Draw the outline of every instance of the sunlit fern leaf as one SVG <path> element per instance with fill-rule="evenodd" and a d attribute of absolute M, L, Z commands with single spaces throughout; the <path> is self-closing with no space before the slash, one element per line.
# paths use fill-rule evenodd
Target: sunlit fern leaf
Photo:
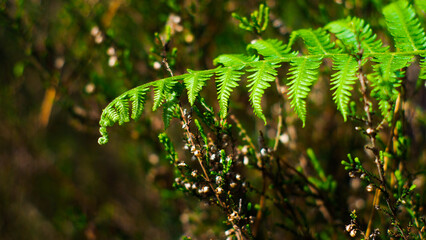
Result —
<path fill-rule="evenodd" d="M 383 11 L 389 32 L 390 32 L 394 39 L 397 51 L 413 51 L 422 50 L 426 49 L 426 40 L 425 33 L 411 5 L 409 5 L 408 1 L 400 0 L 389 5 L 384 8 Z"/>
<path fill-rule="evenodd" d="M 356 73 L 358 69 L 358 64 L 357 60 L 353 57 L 349 55 L 344 55 L 340 56 L 333 58 L 334 63 L 332 69 L 338 71 L 332 75 L 331 84 L 331 90 L 334 90 L 333 95 L 333 99 L 336 104 L 338 109 L 341 113 L 345 121 L 347 120 L 348 110 L 348 106 L 350 99 L 351 94 L 352 86 L 355 82 L 356 78 Z"/>
<path fill-rule="evenodd" d="M 276 39 L 268 39 L 266 40 L 256 40 L 252 43 L 247 46 L 248 49 L 253 49 L 255 50 L 266 59 L 275 59 L 288 57 L 292 56 L 296 56 L 294 52 L 291 52 L 291 48 L 290 48 L 281 41 L 280 41 Z"/>
<path fill-rule="evenodd" d="M 359 33 L 359 39 L 364 56 L 368 56 L 368 54 L 383 53 L 387 51 L 389 47 L 385 46 L 383 46 L 381 39 L 377 39 L 377 35 L 373 33 L 372 29 L 371 29 L 369 24 L 365 23 L 363 19 L 361 19 L 354 17 L 352 21 L 356 27 L 356 28 Z"/>
<path fill-rule="evenodd" d="M 102 125 L 99 129 L 99 131 L 101 135 L 102 136 L 98 138 L 98 144 L 102 145 L 107 143 L 109 141 L 109 137 L 106 127 L 102 127 Z"/>
<path fill-rule="evenodd" d="M 291 66 L 289 75 L 291 76 L 288 79 L 291 81 L 287 84 L 290 85 L 288 95 L 291 100 L 290 104 L 291 106 L 302 121 L 304 127 L 306 118 L 306 103 L 305 99 L 311 90 L 310 87 L 318 78 L 319 67 L 321 63 L 322 57 L 302 57 L 293 59 L 290 63 Z"/>
<path fill-rule="evenodd" d="M 242 54 L 224 54 L 214 59 L 214 64 L 216 65 L 221 64 L 226 67 L 232 67 L 238 69 L 240 69 L 252 62 L 258 61 L 259 57 L 255 55 L 249 56 Z"/>
<path fill-rule="evenodd" d="M 143 86 L 139 86 L 130 91 L 129 96 L 130 94 L 130 99 L 132 103 L 132 110 L 131 117 L 134 121 L 135 120 L 139 119 L 143 112 L 144 107 L 146 102 L 147 93 L 149 92 L 149 88 Z"/>
<path fill-rule="evenodd" d="M 163 103 L 167 95 L 171 91 L 173 87 L 177 82 L 177 81 L 172 78 L 166 78 L 164 79 L 158 80 L 153 84 L 154 88 L 154 98 L 153 111 L 156 111 Z"/>
<path fill-rule="evenodd" d="M 271 86 L 269 82 L 273 82 L 278 72 L 274 69 L 279 67 L 279 65 L 265 61 L 260 62 L 256 62 L 250 65 L 253 68 L 246 70 L 249 72 L 254 72 L 248 76 L 248 83 L 247 87 L 249 88 L 250 95 L 249 99 L 254 110 L 255 115 L 260 118 L 266 123 L 266 119 L 262 111 L 261 104 L 261 100 L 264 93 L 264 90 Z"/>
<path fill-rule="evenodd" d="M 118 100 L 114 105 L 116 109 L 119 116 L 119 120 L 118 121 L 119 125 L 123 125 L 122 124 L 130 121 L 130 108 L 127 95 L 122 96 L 118 98 Z"/>
<path fill-rule="evenodd" d="M 341 20 L 336 21 L 329 23 L 326 27 L 329 31 L 335 34 L 337 38 L 341 41 L 350 49 L 355 53 L 359 51 L 359 46 L 362 50 L 364 56 L 368 56 L 368 54 L 382 53 L 387 51 L 388 47 L 384 47 L 380 39 L 377 39 L 377 36 L 373 32 L 369 25 L 362 19 L 354 17 L 348 17 L 348 18 Z"/>
<path fill-rule="evenodd" d="M 232 68 L 221 68 L 217 73 L 217 89 L 220 111 L 220 116 L 223 120 L 226 116 L 228 111 L 228 103 L 230 95 L 233 90 L 233 88 L 237 87 L 241 77 L 244 73 L 240 71 L 236 70 Z"/>
<path fill-rule="evenodd" d="M 412 60 L 412 56 L 407 56 L 392 54 L 387 54 L 376 57 L 372 60 L 379 63 L 373 66 L 374 70 L 373 76 L 375 77 L 370 79 L 372 87 L 371 95 L 379 101 L 379 107 L 381 111 L 383 117 L 390 121 L 392 116 L 390 112 L 392 105 L 396 100 L 398 95 L 398 88 L 401 83 L 400 78 L 405 74 L 401 70 L 408 66 Z"/>
<path fill-rule="evenodd" d="M 319 54 L 323 54 L 336 53 L 337 51 L 338 50 L 334 48 L 334 43 L 330 41 L 330 36 L 326 31 L 321 28 L 319 28 L 315 30 L 309 29 L 303 29 L 295 31 L 292 34 L 293 39 L 294 38 L 298 36 L 302 38 L 304 42 L 307 47 L 310 54 L 314 55 Z"/>
<path fill-rule="evenodd" d="M 169 93 L 163 106 L 163 112 L 162 114 L 163 122 L 166 130 L 169 126 L 171 120 L 180 116 L 179 111 L 179 98 L 184 88 L 183 84 L 179 83 L 178 83 L 173 86 L 173 90 Z"/>
<path fill-rule="evenodd" d="M 358 43 L 356 35 L 356 31 L 354 25 L 350 23 L 352 22 L 350 17 L 347 18 L 331 22 L 324 27 L 336 35 L 337 39 L 339 39 L 349 50 L 354 51 L 358 48 Z"/>
<path fill-rule="evenodd" d="M 196 98 L 198 94 L 201 90 L 207 80 L 213 75 L 211 72 L 207 71 L 195 71 L 188 69 L 188 73 L 189 73 L 184 79 L 184 81 L 186 88 L 188 92 L 188 99 L 190 104 L 193 105 Z"/>
<path fill-rule="evenodd" d="M 119 119 L 119 115 L 113 106 L 114 104 L 114 102 L 112 102 L 103 110 L 99 124 L 101 125 L 99 126 L 106 127 L 113 126 Z"/>

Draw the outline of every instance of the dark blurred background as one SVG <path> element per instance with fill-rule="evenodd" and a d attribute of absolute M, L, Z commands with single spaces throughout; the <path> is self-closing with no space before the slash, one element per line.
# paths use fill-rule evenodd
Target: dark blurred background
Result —
<path fill-rule="evenodd" d="M 228 0 L 158 0 L 0 0 L 0 239 L 178 239 L 185 233 L 200 239 L 217 238 L 227 228 L 217 223 L 218 213 L 199 202 L 173 190 L 173 171 L 165 159 L 157 138 L 163 127 L 160 113 L 151 113 L 149 102 L 142 120 L 111 130 L 110 143 L 101 147 L 97 144 L 99 118 L 102 110 L 110 101 L 129 88 L 166 76 L 168 72 L 158 68 L 158 58 L 149 52 L 154 45 L 154 32 L 163 32 L 167 24 L 174 30 L 171 45 L 178 49 L 174 70 L 177 75 L 187 70 L 211 68 L 214 57 L 223 53 L 240 53 L 255 36 L 238 28 L 238 23 L 230 16 L 233 11 L 245 16 L 257 8 L 260 1 Z M 311 96 L 309 120 L 305 130 L 297 123 L 298 141 L 302 143 L 301 150 L 312 147 L 319 157 L 327 171 L 341 181 L 347 182 L 347 173 L 338 165 L 350 150 L 363 148 L 364 140 L 353 133 L 351 123 L 345 125 L 332 102 L 327 81 L 321 80 Z M 322 27 L 330 21 L 352 15 L 366 18 L 381 36 L 384 24 L 380 19 L 380 10 L 388 1 L 329 0 L 285 1 L 266 1 L 271 8 L 271 22 L 265 37 L 276 37 L 287 41 L 291 29 Z M 247 114 L 248 94 L 242 87 L 232 98 L 239 103 L 232 106 L 237 115 Z M 424 166 L 424 125 L 415 136 L 420 145 L 416 145 Z M 214 84 L 210 83 L 203 93 L 214 104 L 215 93 Z M 263 100 L 266 108 L 272 108 L 274 97 Z M 420 113 L 424 120 L 424 108 L 419 108 Z M 273 112 L 266 110 L 269 117 L 274 117 Z"/>

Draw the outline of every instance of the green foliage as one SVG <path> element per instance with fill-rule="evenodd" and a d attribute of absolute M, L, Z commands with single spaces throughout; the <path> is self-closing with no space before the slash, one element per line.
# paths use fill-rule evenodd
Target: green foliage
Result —
<path fill-rule="evenodd" d="M 311 89 L 311 85 L 318 79 L 319 67 L 320 66 L 322 57 L 307 57 L 303 58 L 299 58 L 292 60 L 290 64 L 293 68 L 290 68 L 289 86 L 289 90 L 288 94 L 291 101 L 291 105 L 294 110 L 302 121 L 304 127 L 306 118 L 307 111 L 306 110 L 306 99 Z"/>
<path fill-rule="evenodd" d="M 356 79 L 357 81 L 356 73 L 359 67 L 358 63 L 354 57 L 350 56 L 338 56 L 333 59 L 334 61 L 334 68 L 337 72 L 332 75 L 331 84 L 332 85 L 331 90 L 334 90 L 333 95 L 333 99 L 337 105 L 337 109 L 341 112 L 345 121 L 347 120 L 347 116 L 349 112 L 348 105 L 350 100 L 351 92 L 353 89 L 352 85 L 355 84 Z"/>
<path fill-rule="evenodd" d="M 269 20 L 269 7 L 264 4 L 260 4 L 259 6 L 259 10 L 257 10 L 252 13 L 251 14 L 249 19 L 246 18 L 234 13 L 232 15 L 234 18 L 240 21 L 239 27 L 242 29 L 259 34 L 266 30 Z"/>
<path fill-rule="evenodd" d="M 188 99 L 191 105 L 193 105 L 196 98 L 198 94 L 201 90 L 205 83 L 213 74 L 206 71 L 193 71 L 189 69 L 188 70 L 189 75 L 185 76 L 184 81 L 186 88 L 188 91 Z"/>
<path fill-rule="evenodd" d="M 251 64 L 252 68 L 247 70 L 249 72 L 254 72 L 248 76 L 248 80 L 249 84 L 246 86 L 249 88 L 250 96 L 250 101 L 252 106 L 254 110 L 255 115 L 262 119 L 266 123 L 266 119 L 262 111 L 261 104 L 261 99 L 264 93 L 265 89 L 271 86 L 269 83 L 274 81 L 277 74 L 276 68 L 280 66 L 269 62 L 264 61 L 262 62 L 255 62 Z"/>
<path fill-rule="evenodd" d="M 231 68 L 226 68 L 219 70 L 217 74 L 217 79 L 218 97 L 220 109 L 220 118 L 225 119 L 227 114 L 228 108 L 228 102 L 233 89 L 239 85 L 238 82 L 244 73 L 238 70 Z"/>
<path fill-rule="evenodd" d="M 323 29 L 303 29 L 295 31 L 291 34 L 290 44 L 287 45 L 276 39 L 256 40 L 247 46 L 250 55 L 238 54 L 230 54 L 220 55 L 213 63 L 223 65 L 214 69 L 197 71 L 189 70 L 187 74 L 155 81 L 147 85 L 154 86 L 155 91 L 153 110 L 159 108 L 171 92 L 178 80 L 182 80 L 187 90 L 189 103 L 193 105 L 199 93 L 211 76 L 216 75 L 218 99 L 220 108 L 220 118 L 226 118 L 229 98 L 234 88 L 241 84 L 241 78 L 245 71 L 249 73 L 247 85 L 254 114 L 267 123 L 261 107 L 261 100 L 265 90 L 269 88 L 277 75 L 277 70 L 283 62 L 289 62 L 291 67 L 288 75 L 288 96 L 291 101 L 291 106 L 305 125 L 307 113 L 306 101 L 312 86 L 318 78 L 319 68 L 324 58 L 331 58 L 333 62 L 333 69 L 337 71 L 331 77 L 331 88 L 334 101 L 346 122 L 348 114 L 348 106 L 356 79 L 356 74 L 360 67 L 367 63 L 369 57 L 375 64 L 370 79 L 373 83 L 373 97 L 377 99 L 383 115 L 389 120 L 389 113 L 397 96 L 400 83 L 399 79 L 404 73 L 398 70 L 408 66 L 415 55 L 424 55 L 426 46 L 425 34 L 411 6 L 406 1 L 399 1 L 386 6 L 383 11 L 389 31 L 395 40 L 397 52 L 390 52 L 375 35 L 368 24 L 362 19 L 351 17 L 329 23 L 325 29 L 336 35 L 338 41 L 332 42 L 329 34 Z M 126 93 L 113 101 L 113 105 L 107 107 L 102 119 L 101 127 L 111 126 L 116 122 L 122 123 L 127 122 L 128 102 L 129 98 Z M 302 56 L 291 50 L 291 46 L 298 37 L 302 38 L 308 50 L 308 54 Z M 262 12 L 267 10 L 263 9 L 253 19 L 265 18 Z M 424 76 L 424 60 L 421 64 L 422 68 L 421 76 Z M 360 57 L 362 58 L 361 66 L 358 62 Z M 136 112 L 134 116 L 139 116 L 141 112 Z M 169 123 L 169 119 L 164 122 Z"/>
<path fill-rule="evenodd" d="M 400 52 L 409 51 L 413 51 L 424 50 L 426 47 L 426 40 L 424 31 L 419 22 L 411 5 L 406 1 L 400 0 L 385 7 L 383 12 L 390 34 L 394 37 L 396 50 Z"/>
<path fill-rule="evenodd" d="M 330 36 L 324 29 L 320 28 L 319 28 L 315 30 L 309 29 L 303 29 L 296 31 L 293 32 L 291 38 L 294 39 L 297 37 L 301 37 L 303 39 L 308 50 L 311 55 L 321 55 L 332 54 L 337 52 L 337 49 L 334 49 L 335 44 L 334 43 L 330 41 Z M 292 42 L 292 40 L 289 41 Z"/>

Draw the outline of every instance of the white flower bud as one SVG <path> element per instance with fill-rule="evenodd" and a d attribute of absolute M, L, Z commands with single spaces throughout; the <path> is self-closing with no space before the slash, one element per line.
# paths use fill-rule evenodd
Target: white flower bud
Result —
<path fill-rule="evenodd" d="M 243 161 L 244 166 L 245 165 L 249 165 L 249 158 L 246 156 L 244 156 Z"/>
<path fill-rule="evenodd" d="M 215 178 L 216 182 L 217 185 L 218 183 L 218 185 L 222 183 L 222 177 L 220 176 L 216 176 L 216 180 Z"/>
<path fill-rule="evenodd" d="M 353 229 L 350 233 L 351 238 L 352 237 L 355 237 L 357 233 L 356 229 Z"/>
<path fill-rule="evenodd" d="M 153 68 L 156 70 L 162 69 L 161 68 L 161 63 L 157 61 L 156 60 L 153 64 Z"/>

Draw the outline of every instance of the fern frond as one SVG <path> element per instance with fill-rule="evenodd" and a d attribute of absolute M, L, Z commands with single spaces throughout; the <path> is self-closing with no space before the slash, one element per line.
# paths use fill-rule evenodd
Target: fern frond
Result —
<path fill-rule="evenodd" d="M 178 83 L 173 86 L 173 90 L 169 93 L 163 106 L 163 112 L 162 114 L 163 122 L 166 130 L 169 126 L 171 120 L 180 116 L 179 111 L 179 98 L 184 88 L 183 84 L 182 83 Z"/>
<path fill-rule="evenodd" d="M 158 80 L 154 82 L 153 87 L 154 85 L 154 102 L 152 110 L 155 111 L 162 105 L 167 96 L 171 91 L 173 87 L 177 82 L 174 78 L 167 78 L 159 80 Z"/>
<path fill-rule="evenodd" d="M 221 68 L 217 73 L 217 89 L 220 111 L 220 118 L 225 119 L 228 111 L 228 102 L 230 95 L 233 90 L 233 88 L 237 87 L 241 77 L 244 73 L 240 71 L 236 70 L 232 68 Z"/>
<path fill-rule="evenodd" d="M 147 93 L 149 92 L 149 88 L 145 85 L 143 85 L 128 91 L 124 93 L 112 101 L 103 111 L 99 122 L 100 128 L 100 132 L 102 137 L 98 139 L 99 144 L 104 144 L 108 142 L 108 136 L 106 128 L 112 126 L 117 122 L 121 125 L 125 123 L 130 121 L 130 114 L 133 120 L 138 119 L 141 115 L 145 105 Z M 130 111 L 130 102 L 132 106 Z"/>
<path fill-rule="evenodd" d="M 426 40 L 425 33 L 412 7 L 407 1 L 401 0 L 384 7 L 383 12 L 387 25 L 389 31 L 394 38 L 397 51 L 409 51 L 426 50 Z"/>
<path fill-rule="evenodd" d="M 131 117 L 134 121 L 135 120 L 139 119 L 142 114 L 146 101 L 147 94 L 150 90 L 144 86 L 139 86 L 129 91 L 130 93 L 130 99 L 132 103 L 132 112 Z"/>
<path fill-rule="evenodd" d="M 292 38 L 296 38 L 298 36 L 302 38 L 304 42 L 307 47 L 310 54 L 315 55 L 335 53 L 339 51 L 333 47 L 336 45 L 334 43 L 330 41 L 330 36 L 326 31 L 321 28 L 319 28 L 315 30 L 309 29 L 303 29 L 295 31 L 292 34 Z"/>
<path fill-rule="evenodd" d="M 189 69 L 187 70 L 189 74 L 184 78 L 184 82 L 187 90 L 188 92 L 188 99 L 191 106 L 193 105 L 196 98 L 198 94 L 201 90 L 207 80 L 213 75 L 211 72 L 207 71 L 194 71 Z"/>
<path fill-rule="evenodd" d="M 129 122 L 130 120 L 130 106 L 128 100 L 127 94 L 124 94 L 120 97 L 119 97 L 114 106 L 119 116 L 119 122 L 118 120 L 119 125 L 121 125 L 126 122 Z"/>
<path fill-rule="evenodd" d="M 347 120 L 348 110 L 348 104 L 350 100 L 352 86 L 355 82 L 356 78 L 356 73 L 358 69 L 358 64 L 357 60 L 353 57 L 348 55 L 349 56 L 336 56 L 333 60 L 334 62 L 333 69 L 338 71 L 332 75 L 331 84 L 332 85 L 331 90 L 334 90 L 333 95 L 333 99 L 336 104 L 338 109 L 341 113 L 345 121 Z"/>
<path fill-rule="evenodd" d="M 260 62 L 256 62 L 250 65 L 253 68 L 246 70 L 249 72 L 254 72 L 248 76 L 248 80 L 249 84 L 247 86 L 249 89 L 250 94 L 249 98 L 252 106 L 254 110 L 255 115 L 262 119 L 266 123 L 266 119 L 262 111 L 261 104 L 261 100 L 264 93 L 264 90 L 271 86 L 269 83 L 274 81 L 278 71 L 274 69 L 279 67 L 279 65 L 265 61 Z"/>
<path fill-rule="evenodd" d="M 266 59 L 275 59 L 289 57 L 294 56 L 297 54 L 295 52 L 291 52 L 291 48 L 284 44 L 283 42 L 276 39 L 269 39 L 265 40 L 256 40 L 252 43 L 247 46 L 248 49 L 253 49 L 255 50 Z"/>
<path fill-rule="evenodd" d="M 242 54 L 224 54 L 214 59 L 213 63 L 216 65 L 221 64 L 226 67 L 232 67 L 237 69 L 241 69 L 242 68 L 248 64 L 259 60 L 259 57 L 255 55 L 249 56 Z"/>
<path fill-rule="evenodd" d="M 369 24 L 365 23 L 364 19 L 360 19 L 355 17 L 352 18 L 348 17 L 348 18 L 341 20 L 336 21 L 329 23 L 326 27 L 329 31 L 335 34 L 337 38 L 345 44 L 350 49 L 357 53 L 361 47 L 363 53 L 367 56 L 369 54 L 382 53 L 387 51 L 389 47 L 384 47 L 381 40 L 377 38 L 376 34 L 374 34 Z"/>
<path fill-rule="evenodd" d="M 391 119 L 390 112 L 392 105 L 396 100 L 398 93 L 397 89 L 400 85 L 402 81 L 398 78 L 403 76 L 404 72 L 397 70 L 403 69 L 409 65 L 412 60 L 412 56 L 407 56 L 392 54 L 382 55 L 375 58 L 374 57 L 373 61 L 380 63 L 373 66 L 374 68 L 373 78 L 369 80 L 371 80 L 372 90 L 371 95 L 379 101 L 379 107 L 382 113 L 382 116 L 386 118 L 389 122 Z"/>
<path fill-rule="evenodd" d="M 291 80 L 289 84 L 289 90 L 288 95 L 291 100 L 290 104 L 291 106 L 302 121 L 304 127 L 306 118 L 306 104 L 305 99 L 310 91 L 311 85 L 316 81 L 318 77 L 319 67 L 321 63 L 322 57 L 301 57 L 293 59 L 290 63 L 291 67 L 289 75 L 291 76 L 287 79 Z"/>
<path fill-rule="evenodd" d="M 353 25 L 350 17 L 348 17 L 348 18 L 335 21 L 332 22 L 326 25 L 325 28 L 336 35 L 337 39 L 338 39 L 350 50 L 356 50 L 358 47 L 358 43 L 356 35 L 356 31 L 354 25 Z"/>

